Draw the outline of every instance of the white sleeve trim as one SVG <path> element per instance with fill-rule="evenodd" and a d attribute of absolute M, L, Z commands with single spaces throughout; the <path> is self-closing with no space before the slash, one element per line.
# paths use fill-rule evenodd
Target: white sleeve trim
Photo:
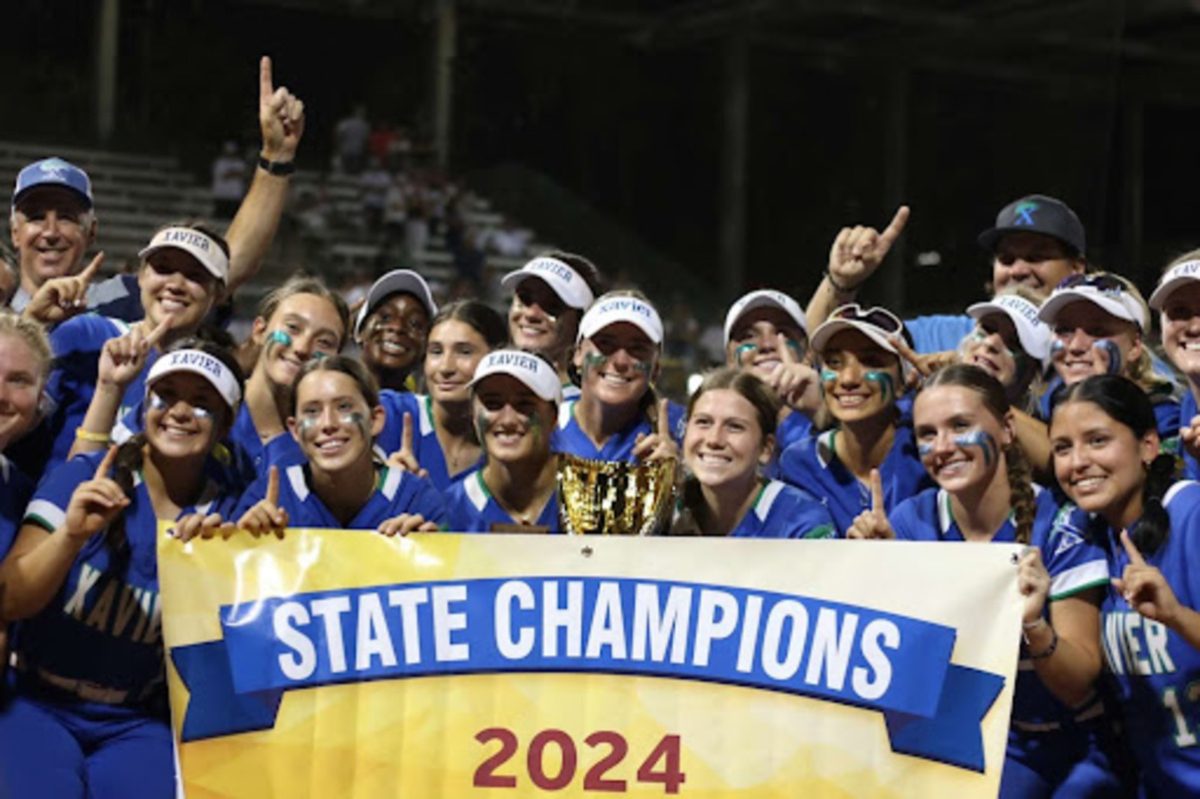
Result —
<path fill-rule="evenodd" d="M 1107 563 L 1102 560 L 1095 560 L 1086 562 L 1051 577 L 1050 598 L 1053 599 L 1068 596 L 1088 587 L 1107 584 L 1109 577 Z"/>

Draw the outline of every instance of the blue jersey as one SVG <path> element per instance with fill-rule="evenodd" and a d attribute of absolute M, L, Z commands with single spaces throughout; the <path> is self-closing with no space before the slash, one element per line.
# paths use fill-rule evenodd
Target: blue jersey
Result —
<path fill-rule="evenodd" d="M 307 459 L 295 438 L 286 430 L 265 443 L 261 439 L 247 405 L 243 402 L 228 436 L 228 440 L 236 462 L 248 464 L 252 478 L 266 477 L 270 466 L 275 465 L 282 468 L 289 465 L 306 463 Z"/>
<path fill-rule="evenodd" d="M 157 519 L 148 490 L 138 474 L 129 505 L 122 511 L 129 554 L 125 564 L 113 557 L 103 531 L 89 538 L 77 555 L 58 593 L 40 613 L 19 623 L 14 644 L 22 670 L 53 684 L 63 680 L 81 680 L 125 696 L 112 703 L 135 705 L 152 698 L 161 688 L 164 675 L 160 627 L 160 605 L 156 558 Z M 39 525 L 54 535 L 59 535 L 73 490 L 81 483 L 92 479 L 104 453 L 90 453 L 78 456 L 47 475 L 37 489 L 25 513 L 24 523 Z M 192 513 L 229 513 L 235 500 L 217 480 L 209 478 L 196 505 L 182 509 L 180 517 Z"/>
<path fill-rule="evenodd" d="M 1040 548 L 1044 565 L 1051 578 L 1049 601 L 1061 600 L 1089 589 L 1108 586 L 1109 573 L 1104 551 L 1088 538 L 1088 516 L 1072 504 L 1058 506 L 1050 491 L 1035 487 L 1036 507 L 1030 542 Z M 949 495 L 941 488 L 930 488 L 900 503 L 888 516 L 898 540 L 927 541 L 965 541 L 953 517 Z M 1012 718 L 1026 728 L 1045 728 L 1049 725 L 1070 725 L 1074 719 L 1100 713 L 1095 699 L 1073 709 L 1058 701 L 1035 673 L 1032 660 L 1023 657 L 1018 671 Z M 991 541 L 998 543 L 1014 543 L 1016 534 L 1014 522 L 1010 517 L 996 532 Z"/>
<path fill-rule="evenodd" d="M 516 520 L 495 501 L 483 478 L 483 469 L 478 469 L 450 487 L 446 493 L 447 518 L 446 529 L 450 532 L 492 532 L 495 525 L 512 526 L 517 524 Z M 536 526 L 545 528 L 550 532 L 561 532 L 558 511 L 557 490 L 547 502 L 536 522 Z"/>
<path fill-rule="evenodd" d="M 792 411 L 785 416 L 777 426 L 776 433 L 776 451 L 781 452 L 791 445 L 810 435 L 813 428 L 812 420 L 806 415 L 797 411 Z"/>
<path fill-rule="evenodd" d="M 15 539 L 28 502 L 33 494 L 34 484 L 9 460 L 0 453 L 0 562 L 6 556 Z"/>
<path fill-rule="evenodd" d="M 639 435 L 649 435 L 656 432 L 644 416 L 639 416 L 635 423 L 609 437 L 602 447 L 597 448 L 580 426 L 574 413 L 578 399 L 563 402 L 559 408 L 558 423 L 552 439 L 552 451 L 566 453 L 589 459 L 622 462 L 635 462 L 633 450 Z M 668 419 L 672 437 L 681 447 L 686 421 L 684 408 L 676 403 L 670 402 L 668 412 Z"/>
<path fill-rule="evenodd" d="M 317 494 L 310 489 L 307 465 L 294 464 L 280 469 L 279 506 L 289 514 L 289 527 L 335 529 L 376 529 L 382 522 L 403 514 L 420 514 L 427 521 L 442 522 L 445 516 L 445 508 L 441 494 L 424 478 L 396 469 L 383 467 L 378 484 L 366 502 L 349 523 L 344 524 L 337 519 Z M 234 518 L 238 518 L 265 497 L 269 477 L 264 475 L 249 487 L 239 502 Z"/>
<path fill-rule="evenodd" d="M 1189 390 L 1184 393 L 1180 403 L 1180 427 L 1188 426 L 1194 417 L 1199 413 L 1196 399 L 1192 392 Z M 1184 477 L 1191 480 L 1200 480 L 1200 462 L 1184 448 L 1180 447 L 1184 468 Z"/>
<path fill-rule="evenodd" d="M 429 396 L 384 389 L 380 394 L 380 404 L 385 408 L 386 417 L 383 429 L 375 440 L 376 447 L 385 458 L 401 447 L 404 413 L 410 413 L 413 425 L 413 453 L 421 467 L 428 472 L 429 479 L 439 490 L 444 491 L 453 483 L 459 481 L 472 471 L 483 465 L 483 457 L 469 467 L 453 475 L 449 474 L 445 456 L 437 436 L 433 416 L 432 401 Z"/>
<path fill-rule="evenodd" d="M 130 328 L 125 322 L 88 313 L 69 319 L 56 327 L 50 334 L 49 339 L 54 357 L 45 390 L 43 420 L 36 428 L 13 445 L 8 453 L 27 475 L 38 477 L 64 462 L 74 442 L 76 430 L 82 423 L 96 388 L 100 353 L 106 341 L 126 334 Z M 144 372 L 128 386 L 118 419 L 144 394 Z M 153 360 L 152 352 L 147 367 Z"/>
<path fill-rule="evenodd" d="M 743 517 L 730 535 L 734 537 L 779 538 L 828 538 L 836 535 L 833 523 L 828 511 L 816 498 L 804 491 L 777 480 L 771 480 L 762 486 L 753 506 Z"/>
<path fill-rule="evenodd" d="M 819 497 L 829 510 L 839 537 L 843 537 L 857 516 L 872 506 L 869 486 L 860 481 L 841 463 L 836 454 L 837 429 L 804 439 L 785 450 L 780 459 L 780 471 L 784 480 Z M 894 443 L 879 469 L 884 492 L 885 510 L 889 512 L 900 502 L 933 484 L 918 456 L 912 430 L 906 426 L 897 426 L 895 430 Z"/>
<path fill-rule="evenodd" d="M 1193 648 L 1177 633 L 1138 614 L 1115 588 L 1109 588 L 1101 610 L 1101 630 L 1104 653 L 1116 684 L 1117 698 L 1124 712 L 1127 738 L 1140 766 L 1148 797 L 1200 796 L 1200 656 L 1200 652 Z M 1170 534 L 1156 553 L 1142 553 L 1147 563 L 1160 569 L 1181 605 L 1200 609 L 1200 484 L 1184 480 L 1171 488 L 1164 500 L 1170 519 Z M 1108 555 L 1110 573 L 1120 577 L 1130 561 L 1116 534 L 1097 518 L 1097 531 Z"/>
<path fill-rule="evenodd" d="M 921 354 L 957 350 L 963 338 L 973 331 L 976 321 L 967 315 L 931 315 L 919 317 L 905 321 L 905 326 L 914 341 L 914 350 Z"/>
<path fill-rule="evenodd" d="M 1190 417 L 1183 418 L 1180 400 L 1176 398 L 1164 383 L 1164 390 L 1149 394 L 1156 419 L 1156 426 L 1164 452 L 1174 452 L 1178 449 L 1181 421 L 1185 422 L 1190 421 Z M 1048 384 L 1038 402 L 1038 411 L 1041 419 L 1049 424 L 1064 384 L 1062 378 L 1056 375 Z"/>

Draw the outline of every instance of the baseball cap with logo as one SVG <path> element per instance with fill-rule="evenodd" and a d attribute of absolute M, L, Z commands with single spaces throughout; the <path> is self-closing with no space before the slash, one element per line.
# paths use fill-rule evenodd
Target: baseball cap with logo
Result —
<path fill-rule="evenodd" d="M 139 258 L 146 260 L 150 255 L 165 249 L 178 249 L 190 255 L 211 274 L 223 283 L 228 281 L 229 259 L 217 241 L 203 231 L 188 227 L 168 227 L 155 233 L 148 246 L 139 251 Z"/>
<path fill-rule="evenodd" d="M 78 167 L 60 158 L 52 157 L 33 162 L 21 169 L 16 179 L 12 203 L 15 208 L 22 197 L 32 190 L 43 186 L 55 186 L 67 188 L 77 194 L 84 202 L 88 209 L 93 208 L 93 199 L 91 182 L 86 172 Z"/>
<path fill-rule="evenodd" d="M 487 377 L 498 374 L 508 375 L 518 380 L 542 399 L 550 402 L 561 403 L 562 397 L 562 385 L 554 368 L 540 356 L 520 350 L 504 349 L 490 352 L 480 362 L 470 383 L 471 388 L 475 386 Z"/>
<path fill-rule="evenodd" d="M 995 226 L 984 231 L 978 237 L 979 244 L 990 252 L 994 252 L 998 242 L 1005 234 L 1025 232 L 1036 233 L 1052 237 L 1063 243 L 1076 255 L 1083 255 L 1086 250 L 1086 239 L 1084 227 L 1075 213 L 1065 202 L 1045 195 L 1035 194 L 1020 198 L 1005 206 L 997 216 Z"/>

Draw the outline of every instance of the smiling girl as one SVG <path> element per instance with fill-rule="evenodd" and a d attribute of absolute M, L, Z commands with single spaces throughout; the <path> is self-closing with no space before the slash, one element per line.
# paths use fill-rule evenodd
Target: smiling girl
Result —
<path fill-rule="evenodd" d="M 823 498 L 841 537 L 857 516 L 871 507 L 872 497 L 869 485 L 872 469 L 881 472 L 886 510 L 931 483 L 919 459 L 910 426 L 901 422 L 896 400 L 904 385 L 904 367 L 897 342 L 907 341 L 903 324 L 895 315 L 882 308 L 863 309 L 856 304 L 840 307 L 812 335 L 812 346 L 817 355 L 825 407 L 836 422 L 835 428 L 807 437 L 787 448 L 779 459 L 782 478 Z"/>
<path fill-rule="evenodd" d="M 399 465 L 411 471 L 424 471 L 436 487 L 443 491 L 482 464 L 482 449 L 474 429 L 470 384 L 479 363 L 486 353 L 505 344 L 506 331 L 503 319 L 491 308 L 478 301 L 459 301 L 445 307 L 435 316 L 429 334 L 424 363 L 426 395 L 382 390 L 380 400 L 388 415 L 376 444 L 390 457 L 399 452 Z"/>
<path fill-rule="evenodd" d="M 1050 493 L 1034 485 L 1016 439 L 1014 418 L 1002 384 L 982 370 L 971 365 L 953 365 L 933 373 L 914 402 L 914 429 L 923 464 L 938 485 L 898 504 L 888 515 L 874 509 L 859 515 L 847 536 L 851 538 L 898 538 L 903 540 L 1018 543 L 1031 545 L 1018 566 L 1018 585 L 1024 596 L 1024 641 L 1000 797 L 1048 797 L 1058 788 L 1070 796 L 1117 796 L 1120 786 L 1108 765 L 1107 748 L 1111 746 L 1100 700 L 1093 687 L 1101 668 L 1097 610 L 1109 574 L 1102 551 L 1084 540 L 1087 517 L 1070 505 L 1060 509 Z"/>
<path fill-rule="evenodd" d="M 231 354 L 202 341 L 184 340 L 157 360 L 146 377 L 145 432 L 109 451 L 78 456 L 45 476 L 29 505 L 17 541 L 0 568 L 0 581 L 6 585 L 0 616 L 22 620 L 15 635 L 15 694 L 0 713 L 0 796 L 99 797 L 170 796 L 175 790 L 172 738 L 166 711 L 155 548 L 158 520 L 232 509 L 234 497 L 218 480 L 221 470 L 210 458 L 213 447 L 230 425 L 241 394 L 241 374 Z"/>
<path fill-rule="evenodd" d="M 820 502 L 804 491 L 779 481 L 763 479 L 761 472 L 772 461 L 779 402 L 773 391 L 760 379 L 747 371 L 725 367 L 708 375 L 689 401 L 683 449 L 688 476 L 670 534 L 744 537 L 821 538 L 833 536 L 832 518 Z"/>
<path fill-rule="evenodd" d="M 506 349 L 491 352 L 482 359 L 471 382 L 473 411 L 477 435 L 485 451 L 485 464 L 451 486 L 445 497 L 449 513 L 446 528 L 452 532 L 559 532 L 557 485 L 557 458 L 551 450 L 551 434 L 561 395 L 561 385 L 554 367 L 538 354 Z"/>
<path fill-rule="evenodd" d="M 295 381 L 287 424 L 291 436 L 297 441 L 307 462 L 271 467 L 270 471 L 249 487 L 237 505 L 237 526 L 253 533 L 278 532 L 287 527 L 370 529 L 389 534 L 436 530 L 445 513 L 441 495 L 425 478 L 380 464 L 373 451 L 373 439 L 383 427 L 385 415 L 372 377 L 360 362 L 342 355 L 307 361 Z M 221 520 L 209 519 L 208 525 L 217 526 Z"/>
<path fill-rule="evenodd" d="M 1152 797 L 1195 796 L 1200 789 L 1200 705 L 1194 690 L 1200 678 L 1200 573 L 1196 566 L 1200 541 L 1200 485 L 1190 481 L 1174 482 L 1174 458 L 1161 453 L 1153 406 L 1143 390 L 1124 378 L 1106 375 L 1088 378 L 1069 387 L 1055 409 L 1050 428 L 1055 471 L 1061 488 L 1078 506 L 1096 519 L 1091 532 L 1106 552 L 1112 582 L 1101 607 L 1104 652 L 1115 683 L 1129 742 L 1141 770 L 1144 795 Z"/>
<path fill-rule="evenodd" d="M 1200 479 L 1200 413 L 1197 409 L 1197 398 L 1200 394 L 1200 250 L 1193 250 L 1172 261 L 1162 276 L 1149 301 L 1150 307 L 1160 313 L 1161 337 L 1163 347 L 1170 361 L 1186 377 L 1188 390 L 1183 393 L 1180 405 L 1181 442 L 1186 476 L 1190 479 Z"/>
<path fill-rule="evenodd" d="M 626 462 L 660 460 L 677 456 L 683 428 L 684 408 L 665 400 L 659 401 L 653 388 L 660 366 L 663 326 L 656 309 L 638 292 L 612 292 L 599 298 L 588 310 L 580 324 L 574 363 L 582 387 L 578 399 L 565 401 L 560 410 L 553 449 L 588 459 Z"/>

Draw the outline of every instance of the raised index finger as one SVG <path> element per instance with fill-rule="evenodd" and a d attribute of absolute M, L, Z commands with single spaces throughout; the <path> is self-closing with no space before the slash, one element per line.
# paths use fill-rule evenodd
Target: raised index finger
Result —
<path fill-rule="evenodd" d="M 903 359 L 907 361 L 923 376 L 927 376 L 930 372 L 930 368 L 914 350 L 910 347 L 901 334 L 897 334 L 893 337 L 889 337 L 892 343 Z"/>
<path fill-rule="evenodd" d="M 666 440 L 671 440 L 671 428 L 669 416 L 669 400 L 664 398 L 659 401 L 657 432 Z"/>
<path fill-rule="evenodd" d="M 793 364 L 799 362 L 795 352 L 792 347 L 790 339 L 784 333 L 777 333 L 777 346 L 780 352 L 780 360 L 786 364 Z"/>
<path fill-rule="evenodd" d="M 401 444 L 401 451 L 407 453 L 411 454 L 413 442 L 412 415 L 410 412 L 404 412 L 403 417 Z"/>
<path fill-rule="evenodd" d="M 889 248 L 899 236 L 902 232 L 906 224 L 910 214 L 910 210 L 908 206 L 902 205 L 897 210 L 892 220 L 880 235 L 879 240 L 880 244 Z"/>
<path fill-rule="evenodd" d="M 151 347 L 156 345 L 171 327 L 173 320 L 172 316 L 166 315 L 159 323 L 144 339 L 144 343 Z"/>
<path fill-rule="evenodd" d="M 96 274 L 104 260 L 104 253 L 100 251 L 78 275 L 85 285 L 89 284 Z"/>
<path fill-rule="evenodd" d="M 1130 560 L 1131 565 L 1145 565 L 1145 559 L 1132 541 L 1127 532 L 1123 530 L 1120 535 L 1122 544 Z"/>
<path fill-rule="evenodd" d="M 111 445 L 103 458 L 100 462 L 94 475 L 95 479 L 102 479 L 106 478 L 114 465 L 117 453 L 119 449 L 117 445 Z"/>
<path fill-rule="evenodd" d="M 279 471 L 277 466 L 271 466 L 269 471 L 267 491 L 266 492 L 266 501 L 273 505 L 278 505 L 280 485 Z"/>
<path fill-rule="evenodd" d="M 272 72 L 272 63 L 270 57 L 263 55 L 260 60 L 260 74 L 259 78 L 260 88 L 260 105 L 268 103 L 274 92 Z"/>
<path fill-rule="evenodd" d="M 885 509 L 885 501 L 880 472 L 878 469 L 872 469 L 870 475 L 870 483 L 872 510 L 883 512 Z"/>

